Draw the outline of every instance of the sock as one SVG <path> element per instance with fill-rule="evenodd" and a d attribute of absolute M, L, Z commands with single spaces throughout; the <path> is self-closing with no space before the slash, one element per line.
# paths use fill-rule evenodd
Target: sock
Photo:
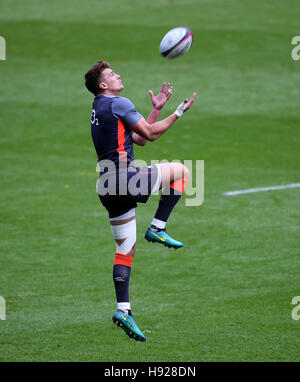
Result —
<path fill-rule="evenodd" d="M 129 302 L 118 302 L 117 305 L 117 309 L 120 310 L 129 315 L 132 315 L 131 311 L 131 307 Z"/>
<path fill-rule="evenodd" d="M 166 223 L 173 209 L 181 197 L 187 183 L 187 179 L 180 179 L 170 184 L 169 188 L 163 190 L 160 199 L 158 208 L 154 217 L 154 219 L 162 221 Z"/>
<path fill-rule="evenodd" d="M 129 285 L 131 270 L 131 266 L 133 257 L 125 254 L 116 253 L 115 258 L 113 269 L 113 276 L 115 288 L 118 309 L 122 310 L 127 314 L 131 314 L 131 309 L 129 299 Z"/>
<path fill-rule="evenodd" d="M 155 230 L 157 232 L 164 230 L 166 226 L 166 222 L 155 218 L 154 217 L 151 223 L 151 228 Z"/>

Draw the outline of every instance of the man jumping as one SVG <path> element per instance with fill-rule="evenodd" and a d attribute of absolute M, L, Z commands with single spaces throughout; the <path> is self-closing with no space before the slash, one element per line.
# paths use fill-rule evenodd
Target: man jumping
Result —
<path fill-rule="evenodd" d="M 122 328 L 128 336 L 139 341 L 145 341 L 146 338 L 137 325 L 132 315 L 129 297 L 129 284 L 132 262 L 136 247 L 136 230 L 135 209 L 138 203 L 146 203 L 150 195 L 155 194 L 158 190 L 162 189 L 158 207 L 150 226 L 145 233 L 145 239 L 149 241 L 159 243 L 169 247 L 178 248 L 182 247 L 183 243 L 172 238 L 166 231 L 166 224 L 171 212 L 183 193 L 189 178 L 189 170 L 180 163 L 166 163 L 140 168 L 136 167 L 134 163 L 133 143 L 143 146 L 149 141 L 154 141 L 169 129 L 180 116 L 193 105 L 196 93 L 192 94 L 191 100 L 185 99 L 173 113 L 163 120 L 156 122 L 161 110 L 172 94 L 172 85 L 164 83 L 156 97 L 151 90 L 149 92 L 153 107 L 151 112 L 146 120 L 137 110 L 130 100 L 118 96 L 124 88 L 121 77 L 111 69 L 109 63 L 101 60 L 96 63 L 85 75 L 85 84 L 87 88 L 95 96 L 92 108 L 91 121 L 91 131 L 100 169 L 100 176 L 97 186 L 98 194 L 101 202 L 108 212 L 111 229 L 116 243 L 116 251 L 113 269 L 113 274 L 117 303 L 117 310 L 113 317 L 113 322 Z"/>

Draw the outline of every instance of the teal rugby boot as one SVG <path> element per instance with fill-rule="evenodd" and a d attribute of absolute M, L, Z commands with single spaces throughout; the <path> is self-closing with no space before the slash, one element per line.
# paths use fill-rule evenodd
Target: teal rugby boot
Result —
<path fill-rule="evenodd" d="M 150 242 L 154 242 L 162 244 L 168 247 L 171 247 L 176 249 L 184 246 L 184 244 L 178 241 L 177 241 L 170 236 L 168 234 L 165 230 L 163 230 L 156 232 L 153 228 L 149 227 L 145 235 L 145 239 L 149 241 Z"/>
<path fill-rule="evenodd" d="M 118 309 L 116 313 L 113 315 L 112 320 L 116 325 L 122 328 L 129 337 L 134 339 L 137 341 L 146 341 L 146 337 L 144 335 L 138 327 L 133 317 L 133 316 L 128 315 L 121 310 Z"/>

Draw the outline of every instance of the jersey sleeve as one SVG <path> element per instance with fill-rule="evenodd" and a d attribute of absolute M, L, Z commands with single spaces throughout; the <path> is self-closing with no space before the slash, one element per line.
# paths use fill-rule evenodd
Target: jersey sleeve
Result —
<path fill-rule="evenodd" d="M 142 117 L 143 116 L 139 113 L 138 113 L 134 105 L 129 99 L 122 97 L 115 97 L 112 104 L 112 112 L 114 116 L 115 117 L 129 125 L 130 127 L 136 124 Z"/>

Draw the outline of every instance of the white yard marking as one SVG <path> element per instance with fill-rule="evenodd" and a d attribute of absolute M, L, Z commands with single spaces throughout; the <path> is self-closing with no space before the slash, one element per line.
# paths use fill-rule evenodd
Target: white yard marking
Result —
<path fill-rule="evenodd" d="M 265 191 L 281 190 L 284 189 L 295 188 L 300 187 L 300 183 L 291 183 L 293 184 L 275 186 L 256 188 L 254 188 L 242 190 L 230 191 L 223 193 L 223 195 L 229 196 L 233 196 L 243 194 L 260 192 Z"/>

